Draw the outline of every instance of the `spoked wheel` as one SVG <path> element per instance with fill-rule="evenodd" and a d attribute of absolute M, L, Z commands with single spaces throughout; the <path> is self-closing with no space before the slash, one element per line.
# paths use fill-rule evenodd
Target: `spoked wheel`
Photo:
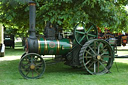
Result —
<path fill-rule="evenodd" d="M 33 79 L 40 78 L 43 74 L 45 70 L 45 63 L 42 57 L 39 55 L 35 53 L 29 53 L 25 55 L 21 58 L 19 65 L 19 71 L 22 76 L 27 79 Z"/>
<path fill-rule="evenodd" d="M 96 39 L 98 37 L 98 33 L 97 28 L 94 24 L 91 23 L 85 24 L 82 22 L 78 24 L 77 24 L 74 30 L 74 36 L 77 43 L 82 46 L 83 44 L 89 40 L 94 39 Z"/>
<path fill-rule="evenodd" d="M 82 67 L 86 69 L 90 74 L 96 74 L 94 75 L 104 74 L 108 72 L 109 72 L 109 70 L 111 67 L 113 63 L 114 57 L 113 51 L 111 47 L 106 41 L 99 39 L 95 39 L 91 40 L 85 43 L 81 49 L 79 56 L 80 63 Z"/>

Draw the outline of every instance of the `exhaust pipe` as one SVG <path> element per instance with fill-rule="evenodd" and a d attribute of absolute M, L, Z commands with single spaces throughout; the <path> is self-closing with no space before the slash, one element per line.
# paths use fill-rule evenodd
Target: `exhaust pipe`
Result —
<path fill-rule="evenodd" d="M 36 38 L 35 29 L 35 20 L 36 16 L 35 11 L 36 13 L 36 7 L 35 9 L 36 3 L 32 1 L 30 2 L 29 3 L 29 37 L 32 38 Z"/>

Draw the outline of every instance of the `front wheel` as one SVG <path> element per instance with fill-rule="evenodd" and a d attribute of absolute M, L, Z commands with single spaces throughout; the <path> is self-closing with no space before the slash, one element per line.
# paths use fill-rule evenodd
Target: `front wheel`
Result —
<path fill-rule="evenodd" d="M 42 57 L 39 55 L 35 53 L 27 53 L 29 54 L 25 54 L 21 59 L 19 65 L 19 71 L 22 76 L 27 79 L 33 79 L 40 78 L 43 74 L 45 70 L 45 63 Z"/>

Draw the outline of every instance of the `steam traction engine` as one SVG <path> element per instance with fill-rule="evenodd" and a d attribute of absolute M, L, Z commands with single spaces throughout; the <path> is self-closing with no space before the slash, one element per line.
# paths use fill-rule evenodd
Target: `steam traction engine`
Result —
<path fill-rule="evenodd" d="M 97 39 L 98 35 L 97 29 L 95 25 L 91 23 L 86 24 L 83 22 L 81 22 L 75 26 L 74 31 L 74 33 L 67 37 L 64 37 L 64 35 L 62 35 L 62 29 L 56 26 L 53 27 L 51 23 L 49 21 L 47 24 L 44 30 L 44 36 L 37 38 L 35 32 L 35 4 L 34 2 L 30 2 L 29 4 L 30 9 L 29 16 L 29 36 L 26 40 L 26 44 L 25 47 L 26 51 L 22 56 L 19 65 L 19 71 L 21 75 L 25 78 L 30 79 L 38 78 L 42 76 L 45 70 L 45 62 L 41 56 L 42 55 L 55 55 L 55 59 L 58 58 L 63 58 L 63 61 L 65 61 L 65 64 L 74 67 L 80 67 L 80 69 L 84 69 L 91 74 L 97 75 L 98 74 L 103 74 L 108 73 L 113 63 L 114 57 L 114 49 L 112 49 L 112 43 L 110 44 L 106 41 L 101 39 Z"/>

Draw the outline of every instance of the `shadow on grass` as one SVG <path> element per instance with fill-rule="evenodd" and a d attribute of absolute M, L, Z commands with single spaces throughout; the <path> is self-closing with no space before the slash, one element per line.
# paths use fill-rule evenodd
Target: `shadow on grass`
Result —
<path fill-rule="evenodd" d="M 53 65 L 46 65 L 46 71 L 44 72 L 49 73 L 57 73 L 55 72 L 61 73 L 63 73 L 66 74 L 64 73 L 71 74 L 69 73 L 73 74 L 71 73 L 78 74 L 86 74 L 84 73 L 88 74 L 85 69 L 78 68 L 74 68 L 70 66 L 65 65 L 63 62 L 62 63 L 58 63 Z"/>
<path fill-rule="evenodd" d="M 82 69 L 75 69 L 69 66 L 67 66 L 62 63 L 56 63 L 58 64 L 50 65 L 46 65 L 46 69 L 44 75 L 46 76 L 44 77 L 49 76 L 58 76 L 62 75 L 60 76 L 71 75 L 90 75 L 86 70 Z M 1 76 L 0 74 L 0 80 L 3 76 L 5 78 L 9 78 L 7 77 L 14 79 L 22 79 L 22 78 L 18 70 L 19 60 L 14 60 L 10 61 L 1 61 L 0 64 L 0 72 Z M 112 74 L 116 74 L 115 75 L 119 73 L 127 73 L 128 69 L 128 64 L 124 63 L 116 63 L 118 67 L 119 72 L 117 71 L 115 63 L 114 63 L 112 68 L 111 69 Z M 42 77 L 41 78 L 42 80 Z"/>
<path fill-rule="evenodd" d="M 66 74 L 67 75 L 73 74 L 78 75 L 83 75 L 87 72 L 85 70 L 81 69 L 75 69 L 69 66 L 65 65 L 62 63 L 56 63 L 58 64 L 50 65 L 46 65 L 46 69 L 44 75 L 52 75 L 50 76 L 54 75 L 58 76 L 57 75 L 59 76 L 59 74 L 64 75 Z M 18 78 L 18 79 L 22 79 L 22 78 L 18 70 L 19 60 L 20 62 L 19 58 L 18 60 L 6 61 L 0 61 L 0 74 L 3 73 L 1 74 L 5 77 L 9 77 L 13 79 Z"/>

